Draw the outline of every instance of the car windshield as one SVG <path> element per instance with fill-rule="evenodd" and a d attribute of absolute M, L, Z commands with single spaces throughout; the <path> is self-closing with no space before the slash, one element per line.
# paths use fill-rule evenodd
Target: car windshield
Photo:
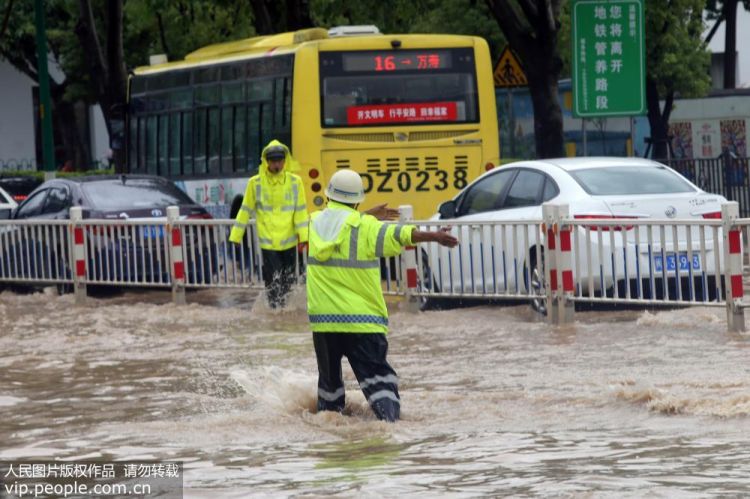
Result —
<path fill-rule="evenodd" d="M 173 205 L 184 205 L 195 204 L 187 195 L 172 184 L 157 181 L 150 179 L 128 179 L 124 182 L 118 179 L 81 183 L 82 190 L 91 202 L 94 209 L 105 210 L 132 208 L 138 208 L 161 207 Z"/>
<path fill-rule="evenodd" d="M 571 175 L 581 186 L 587 192 L 592 195 L 636 195 L 680 193 L 695 192 L 695 188 L 668 168 L 664 167 L 642 166 L 627 166 L 623 167 L 590 168 L 571 171 Z"/>

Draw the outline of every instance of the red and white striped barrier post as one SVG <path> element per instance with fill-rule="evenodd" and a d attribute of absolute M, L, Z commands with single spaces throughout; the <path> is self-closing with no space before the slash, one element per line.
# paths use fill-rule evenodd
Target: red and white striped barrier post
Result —
<path fill-rule="evenodd" d="M 558 277 L 557 258 L 558 254 L 556 241 L 559 221 L 558 214 L 557 205 L 549 203 L 544 203 L 542 207 L 543 213 L 543 219 L 542 230 L 545 237 L 544 264 L 545 282 L 548 322 L 551 324 L 559 324 L 559 312 L 557 304 L 558 298 Z M 530 273 L 534 269 L 529 269 Z"/>
<path fill-rule="evenodd" d="M 80 206 L 70 207 L 69 215 L 70 225 L 70 230 L 72 234 L 71 242 L 72 242 L 70 254 L 70 265 L 73 283 L 76 304 L 81 305 L 85 303 L 87 294 L 86 279 L 87 275 L 86 242 L 85 233 L 82 221 L 82 209 Z"/>
<path fill-rule="evenodd" d="M 573 298 L 575 293 L 574 284 L 574 279 L 572 267 L 573 262 L 571 241 L 573 226 L 569 225 L 570 218 L 569 205 L 565 204 L 557 205 L 557 216 L 559 245 L 557 245 L 558 251 L 556 258 L 561 277 L 562 287 L 562 293 L 559 297 L 558 302 L 559 313 L 558 318 L 560 324 L 564 324 L 573 322 L 574 316 L 574 305 Z"/>
<path fill-rule="evenodd" d="M 168 242 L 170 249 L 169 253 L 171 262 L 171 276 L 173 303 L 180 305 L 186 304 L 185 291 L 185 268 L 183 256 L 182 239 L 182 228 L 176 224 L 179 219 L 179 207 L 170 205 L 167 209 L 167 224 Z"/>
<path fill-rule="evenodd" d="M 401 254 L 402 272 L 402 279 L 405 284 L 406 310 L 413 312 L 418 312 L 420 308 L 419 299 L 416 294 L 418 290 L 418 271 L 417 260 L 414 246 L 407 246 Z M 407 223 L 413 221 L 413 207 L 410 205 L 401 205 L 399 208 L 399 223 Z"/>
<path fill-rule="evenodd" d="M 743 302 L 744 295 L 743 280 L 743 262 L 741 228 L 735 224 L 739 216 L 739 207 L 737 202 L 730 202 L 722 205 L 722 213 L 725 267 L 724 271 L 725 283 L 725 293 L 728 331 L 735 332 L 741 332 L 746 330 L 745 326 Z"/>

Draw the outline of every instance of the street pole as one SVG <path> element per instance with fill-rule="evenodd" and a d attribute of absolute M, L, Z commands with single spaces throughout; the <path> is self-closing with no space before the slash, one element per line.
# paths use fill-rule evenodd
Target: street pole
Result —
<path fill-rule="evenodd" d="M 508 107 L 508 115 L 510 146 L 510 157 L 514 159 L 516 158 L 515 135 L 515 124 L 513 110 L 513 87 L 507 87 L 508 95 L 507 103 Z"/>
<path fill-rule="evenodd" d="M 586 119 L 587 118 L 583 117 L 581 118 L 582 124 L 582 134 L 583 152 L 583 156 L 586 157 L 588 156 L 587 138 L 586 127 Z"/>
<path fill-rule="evenodd" d="M 48 56 L 45 21 L 44 0 L 35 0 L 35 22 L 38 65 L 39 103 L 39 115 L 41 127 L 42 145 L 42 157 L 45 175 L 45 180 L 55 177 L 55 169 L 53 153 L 52 112 L 50 94 L 48 67 Z"/>

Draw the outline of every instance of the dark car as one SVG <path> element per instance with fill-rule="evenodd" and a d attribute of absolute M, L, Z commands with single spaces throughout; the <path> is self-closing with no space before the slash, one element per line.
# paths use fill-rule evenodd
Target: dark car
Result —
<path fill-rule="evenodd" d="M 33 191 L 14 211 L 12 216 L 14 220 L 33 219 L 68 220 L 71 206 L 81 206 L 83 219 L 150 221 L 159 222 L 153 225 L 140 223 L 126 226 L 96 223 L 86 226 L 88 269 L 87 276 L 90 282 L 161 283 L 168 282 L 169 276 L 167 265 L 169 258 L 164 226 L 168 206 L 179 206 L 180 219 L 211 219 L 210 214 L 170 181 L 156 176 L 140 175 L 112 175 L 53 179 L 45 182 Z M 56 262 L 57 270 L 47 272 L 52 280 L 60 277 L 61 268 L 69 275 L 66 233 L 46 233 L 39 230 L 19 231 L 23 235 L 12 238 L 15 245 L 7 259 L 25 262 L 22 271 L 33 278 L 45 277 L 45 260 Z M 201 282 L 210 277 L 211 267 L 206 238 L 201 238 L 197 230 L 192 230 L 183 242 L 187 282 Z"/>
<path fill-rule="evenodd" d="M 27 198 L 29 194 L 43 182 L 40 178 L 32 176 L 4 176 L 0 175 L 0 188 L 4 189 L 12 197 L 15 202 L 20 203 Z"/>

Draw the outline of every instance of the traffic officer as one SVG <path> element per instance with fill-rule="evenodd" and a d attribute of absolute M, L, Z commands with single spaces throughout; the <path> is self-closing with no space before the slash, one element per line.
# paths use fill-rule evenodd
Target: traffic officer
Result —
<path fill-rule="evenodd" d="M 341 357 L 346 356 L 367 400 L 378 419 L 393 422 L 400 417 L 400 404 L 397 375 L 386 359 L 387 349 L 388 314 L 381 287 L 379 258 L 397 256 L 405 246 L 432 241 L 448 247 L 455 247 L 457 239 L 444 230 L 433 232 L 420 231 L 415 226 L 385 223 L 368 214 L 361 214 L 355 209 L 365 198 L 361 176 L 352 170 L 344 169 L 338 171 L 332 176 L 325 192 L 329 200 L 325 210 L 313 214 L 311 219 L 307 279 L 308 312 L 319 371 L 317 411 L 342 411 L 345 404 L 345 391 L 342 376 Z"/>
<path fill-rule="evenodd" d="M 230 242 L 241 243 L 249 220 L 254 217 L 257 223 L 258 238 L 262 254 L 263 276 L 269 305 L 274 308 L 284 305 L 288 294 L 294 281 L 298 249 L 302 250 L 308 239 L 308 225 L 309 219 L 306 204 L 305 191 L 300 177 L 292 172 L 297 164 L 286 146 L 277 140 L 272 140 L 263 150 L 258 174 L 249 179 L 242 204 L 229 237 Z"/>

